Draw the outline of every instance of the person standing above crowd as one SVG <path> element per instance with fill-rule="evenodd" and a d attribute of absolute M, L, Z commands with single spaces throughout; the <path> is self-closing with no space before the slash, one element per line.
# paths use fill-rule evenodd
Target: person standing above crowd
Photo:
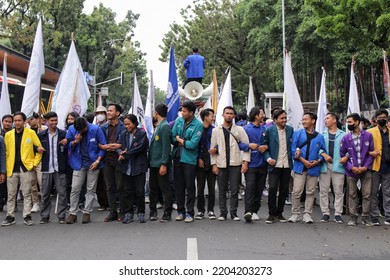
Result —
<path fill-rule="evenodd" d="M 250 152 L 250 162 L 248 166 L 248 170 L 245 174 L 246 185 L 245 196 L 245 211 L 244 218 L 247 222 L 258 221 L 259 217 L 257 213 L 260 209 L 261 205 L 261 199 L 263 191 L 265 187 L 267 174 L 267 169 L 266 162 L 262 154 L 265 150 L 267 146 L 261 146 L 265 132 L 265 128 L 262 124 L 264 116 L 264 111 L 258 107 L 253 107 L 249 114 L 249 123 L 244 126 L 244 129 L 249 139 L 249 144 L 242 144 L 245 146 L 244 151 Z"/>
<path fill-rule="evenodd" d="M 99 145 L 106 145 L 106 140 L 102 131 L 99 126 L 88 123 L 86 119 L 82 117 L 77 117 L 73 125 L 69 128 L 65 139 L 61 141 L 61 144 L 65 145 L 67 144 L 70 151 L 69 161 L 70 165 L 73 170 L 72 187 L 70 198 L 70 204 L 69 215 L 66 221 L 67 224 L 71 224 L 76 223 L 81 189 L 86 179 L 86 186 L 87 190 L 86 195 L 86 202 L 83 211 L 82 223 L 85 224 L 90 222 L 90 217 L 92 210 L 93 203 L 95 198 L 97 181 L 100 169 L 103 167 L 103 163 L 101 162 L 105 155 L 105 151 L 99 148 Z"/>
<path fill-rule="evenodd" d="M 198 146 L 202 133 L 203 128 L 202 124 L 195 116 L 196 106 L 194 102 L 187 100 L 182 103 L 182 117 L 177 118 L 172 131 L 172 142 L 174 147 L 172 151 L 172 155 L 174 163 L 174 180 L 178 210 L 176 221 L 181 221 L 185 218 L 185 222 L 194 222 L 195 182 L 198 154 Z"/>
<path fill-rule="evenodd" d="M 342 215 L 343 209 L 344 194 L 343 190 L 344 186 L 345 170 L 343 163 L 345 159 L 340 159 L 340 148 L 341 140 L 344 136 L 345 132 L 337 128 L 338 116 L 333 113 L 327 113 L 325 119 L 325 123 L 327 130 L 323 132 L 324 139 L 327 152 L 322 152 L 321 155 L 324 159 L 321 168 L 321 174 L 319 179 L 320 189 L 320 203 L 322 214 L 321 222 L 328 222 L 330 218 L 329 197 L 330 186 L 333 185 L 334 197 L 334 206 L 335 212 L 334 221 L 337 223 L 343 223 Z"/>
<path fill-rule="evenodd" d="M 186 84 L 192 81 L 195 81 L 201 84 L 204 76 L 205 62 L 205 58 L 201 55 L 198 53 L 198 49 L 199 48 L 195 47 L 192 49 L 193 53 L 186 58 L 183 63 L 183 65 L 186 70 L 186 80 L 184 84 L 183 89 L 186 85 Z"/>
<path fill-rule="evenodd" d="M 390 226 L 390 137 L 388 126 L 388 111 L 385 109 L 380 109 L 375 112 L 375 118 L 377 126 L 369 129 L 368 132 L 372 134 L 374 146 L 374 152 L 372 152 L 374 159 L 372 167 L 372 178 L 371 201 L 370 219 L 373 224 L 377 226 L 381 224 L 378 219 L 380 213 L 378 205 L 379 205 L 379 188 L 382 188 L 383 200 L 383 204 L 385 215 L 385 224 Z"/>
<path fill-rule="evenodd" d="M 41 198 L 41 213 L 40 211 L 41 219 L 40 224 L 46 224 L 50 221 L 51 205 L 51 196 L 50 198 L 53 182 L 54 182 L 58 198 L 58 206 L 57 213 L 58 219 L 61 224 L 65 223 L 65 214 L 67 205 L 66 194 L 66 173 L 68 166 L 67 147 L 59 143 L 65 138 L 66 132 L 57 128 L 58 122 L 58 115 L 54 112 L 48 112 L 45 116 L 48 123 L 48 128 L 39 133 L 38 136 L 42 144 L 42 146 L 45 150 L 42 157 L 41 167 L 42 175 Z"/>
<path fill-rule="evenodd" d="M 122 221 L 124 217 L 125 213 L 122 211 L 118 217 L 116 201 L 117 203 L 117 197 L 118 191 L 122 184 L 122 174 L 118 159 L 119 155 L 115 151 L 121 147 L 118 141 L 121 134 L 125 129 L 123 122 L 119 118 L 122 112 L 122 108 L 120 105 L 112 103 L 107 106 L 107 122 L 101 126 L 101 128 L 106 139 L 106 144 L 99 147 L 106 151 L 105 160 L 105 164 L 103 170 L 105 184 L 107 187 L 107 195 L 110 212 L 104 221 L 108 222 L 117 220 Z"/>
<path fill-rule="evenodd" d="M 226 204 L 226 194 L 230 187 L 230 211 L 231 219 L 235 221 L 241 221 L 237 214 L 238 202 L 238 194 L 241 178 L 241 173 L 246 173 L 248 170 L 248 164 L 250 160 L 250 152 L 243 152 L 243 160 L 241 160 L 240 150 L 244 150 L 249 143 L 248 137 L 243 128 L 234 124 L 235 111 L 233 107 L 227 105 L 223 110 L 224 123 L 213 129 L 210 148 L 212 170 L 214 174 L 218 175 L 219 201 L 220 215 L 218 219 L 220 221 L 225 221 L 227 218 L 228 210 Z"/>
<path fill-rule="evenodd" d="M 39 164 L 42 157 L 42 150 L 41 143 L 36 133 L 29 128 L 25 127 L 27 116 L 22 112 L 16 112 L 13 119 L 15 128 L 6 134 L 5 138 L 7 170 L 7 187 L 8 191 L 7 210 L 7 215 L 5 220 L 3 221 L 2 226 L 7 226 L 15 224 L 15 219 L 14 214 L 17 191 L 19 182 L 24 197 L 23 204 L 24 204 L 23 213 L 24 223 L 29 226 L 34 225 L 31 216 L 32 199 L 31 196 L 33 175 L 33 171 Z M 37 148 L 41 152 L 35 152 L 33 147 Z"/>
<path fill-rule="evenodd" d="M 127 224 L 132 222 L 134 213 L 133 207 L 134 203 L 137 207 L 137 215 L 139 223 L 145 223 L 145 203 L 144 188 L 146 180 L 146 173 L 148 169 L 147 153 L 149 146 L 149 142 L 146 131 L 138 127 L 137 115 L 129 114 L 124 117 L 124 125 L 127 129 L 122 132 L 118 141 L 120 145 L 117 151 L 119 155 L 120 168 L 123 174 L 122 183 L 120 190 L 120 213 L 125 213 L 121 223 Z"/>
<path fill-rule="evenodd" d="M 262 144 L 267 146 L 267 149 L 264 153 L 264 157 L 268 164 L 269 191 L 268 196 L 269 217 L 265 220 L 267 224 L 271 224 L 278 220 L 283 223 L 288 221 L 283 215 L 285 202 L 289 191 L 289 183 L 291 175 L 291 169 L 293 165 L 291 150 L 291 146 L 293 133 L 293 128 L 287 125 L 287 114 L 282 108 L 273 111 L 273 115 L 274 125 L 270 126 L 266 129 Z"/>
<path fill-rule="evenodd" d="M 348 159 L 345 165 L 347 178 L 348 190 L 348 198 L 350 217 L 348 224 L 350 226 L 356 226 L 358 217 L 357 206 L 357 183 L 359 179 L 361 182 L 361 190 L 363 198 L 362 205 L 362 224 L 369 226 L 373 225 L 369 219 L 371 198 L 372 176 L 371 171 L 373 162 L 373 158 L 369 153 L 374 151 L 374 147 L 373 138 L 371 134 L 359 128 L 361 118 L 356 112 L 347 116 L 347 126 L 350 133 L 348 133 L 342 138 L 340 150 L 340 155 L 343 157 L 347 155 Z"/>
<path fill-rule="evenodd" d="M 308 112 L 303 115 L 302 121 L 302 125 L 304 128 L 294 132 L 292 143 L 292 152 L 294 155 L 294 162 L 293 166 L 294 176 L 294 180 L 292 196 L 292 215 L 288 221 L 293 223 L 300 220 L 300 200 L 303 192 L 306 187 L 306 196 L 303 220 L 306 223 L 313 223 L 311 216 L 313 208 L 316 187 L 320 173 L 321 163 L 323 159 L 320 155 L 320 151 L 321 149 L 326 152 L 326 149 L 323 135 L 315 131 L 315 126 L 317 117 L 314 113 Z"/>
<path fill-rule="evenodd" d="M 158 202 L 158 198 L 159 190 L 161 190 L 165 204 L 164 205 L 164 213 L 159 222 L 166 222 L 171 221 L 173 197 L 173 193 L 169 183 L 169 174 L 171 167 L 171 138 L 172 136 L 171 129 L 166 119 L 168 108 L 165 104 L 159 104 L 155 107 L 154 118 L 157 122 L 157 125 L 155 129 L 150 143 L 149 154 L 150 178 L 149 176 L 150 198 L 149 206 L 150 210 L 150 215 L 149 220 L 154 221 L 158 219 L 156 205 Z"/>
<path fill-rule="evenodd" d="M 199 220 L 203 219 L 205 215 L 205 196 L 204 192 L 206 183 L 207 180 L 208 193 L 207 204 L 207 213 L 209 219 L 212 220 L 217 219 L 214 212 L 215 196 L 215 189 L 216 175 L 212 171 L 209 151 L 211 142 L 211 137 L 214 126 L 212 125 L 214 122 L 214 111 L 211 109 L 204 109 L 200 114 L 203 124 L 203 129 L 202 136 L 199 143 L 198 157 L 197 180 L 197 206 L 198 212 L 195 218 Z"/>

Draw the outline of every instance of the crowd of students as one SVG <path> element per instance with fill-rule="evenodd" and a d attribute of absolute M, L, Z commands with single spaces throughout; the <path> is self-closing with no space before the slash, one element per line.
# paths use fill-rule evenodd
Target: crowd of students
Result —
<path fill-rule="evenodd" d="M 180 116 L 170 124 L 166 119 L 168 107 L 164 104 L 156 105 L 153 116 L 155 127 L 151 140 L 139 125 L 137 116 L 132 114 L 122 115 L 122 108 L 117 104 L 109 104 L 106 108 L 100 105 L 94 114 L 81 117 L 73 112 L 68 114 L 64 131 L 58 128 L 58 117 L 54 111 L 44 115 L 45 127 L 38 124 L 39 115 L 28 119 L 22 111 L 3 117 L 0 144 L 0 210 L 6 205 L 6 216 L 1 226 L 14 225 L 18 193 L 23 195 L 23 220 L 26 225 L 33 225 L 31 212 L 40 212 L 40 224 L 47 224 L 51 219 L 51 196 L 54 185 L 57 194 L 56 213 L 59 224 L 73 224 L 78 221 L 78 213 L 82 212 L 81 220 L 84 225 L 90 222 L 96 196 L 100 205 L 99 210 L 109 210 L 104 222 L 120 221 L 126 225 L 136 219 L 140 224 L 149 221 L 169 222 L 177 209 L 176 221 L 184 221 L 188 223 L 206 218 L 213 220 L 225 221 L 229 217 L 234 221 L 241 221 L 238 207 L 241 182 L 245 176 L 245 210 L 242 217 L 246 222 L 257 221 L 263 192 L 268 178 L 268 217 L 265 221 L 268 225 L 277 222 L 296 222 L 313 223 L 312 214 L 316 191 L 319 184 L 319 197 L 322 216 L 320 222 L 330 222 L 330 193 L 334 194 L 334 213 L 333 218 L 336 223 L 343 223 L 343 205 L 349 214 L 348 226 L 356 226 L 358 221 L 358 193 L 362 198 L 361 223 L 368 226 L 380 225 L 380 203 L 384 210 L 384 223 L 390 226 L 390 154 L 387 109 L 376 110 L 373 127 L 366 130 L 361 129 L 361 116 L 352 113 L 346 117 L 347 133 L 338 127 L 339 119 L 335 113 L 327 113 L 325 120 L 326 130 L 322 132 L 315 131 L 317 116 L 310 112 L 304 113 L 302 120 L 303 128 L 295 131 L 287 123 L 287 114 L 282 108 L 274 108 L 270 122 L 265 122 L 264 111 L 258 107 L 251 108 L 247 121 L 235 122 L 236 113 L 233 107 L 224 107 L 222 124 L 214 127 L 214 110 L 208 109 L 200 111 L 200 121 L 195 114 L 197 108 L 194 102 L 188 100 L 183 102 Z M 291 215 L 287 220 L 283 215 L 291 192 Z M 218 209 L 215 209 L 216 185 L 218 190 Z M 150 215 L 145 218 L 145 206 L 148 202 Z M 302 197 L 305 197 L 303 215 L 300 213 Z M 164 205 L 162 213 L 158 213 L 158 206 L 162 201 Z M 148 201 L 144 200 L 147 189 Z"/>

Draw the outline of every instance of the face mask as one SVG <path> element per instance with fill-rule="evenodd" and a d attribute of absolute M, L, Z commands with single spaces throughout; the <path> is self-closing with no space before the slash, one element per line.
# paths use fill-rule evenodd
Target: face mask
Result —
<path fill-rule="evenodd" d="M 105 121 L 106 118 L 104 114 L 98 114 L 100 115 L 96 115 L 98 116 L 96 117 L 98 122 L 102 122 Z"/>
<path fill-rule="evenodd" d="M 347 128 L 348 126 L 348 130 L 353 131 L 355 129 L 355 125 L 348 125 Z"/>
<path fill-rule="evenodd" d="M 378 125 L 382 127 L 386 126 L 387 121 L 385 120 L 387 119 L 381 119 L 377 120 Z"/>

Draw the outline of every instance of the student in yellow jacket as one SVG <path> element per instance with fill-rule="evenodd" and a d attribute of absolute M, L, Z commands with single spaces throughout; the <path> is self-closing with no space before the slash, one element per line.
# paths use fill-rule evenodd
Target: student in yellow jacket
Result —
<path fill-rule="evenodd" d="M 29 226 L 34 224 L 31 218 L 31 211 L 32 203 L 31 199 L 32 179 L 32 171 L 41 161 L 43 149 L 36 133 L 31 129 L 24 127 L 27 119 L 25 114 L 21 112 L 14 113 L 14 129 L 6 133 L 5 137 L 6 157 L 7 183 L 8 194 L 7 207 L 7 218 L 3 221 L 2 226 L 7 226 L 15 224 L 14 209 L 15 211 L 15 202 L 17 195 L 17 189 L 19 180 L 24 199 L 23 216 L 25 224 Z M 38 152 L 34 154 L 34 147 Z"/>

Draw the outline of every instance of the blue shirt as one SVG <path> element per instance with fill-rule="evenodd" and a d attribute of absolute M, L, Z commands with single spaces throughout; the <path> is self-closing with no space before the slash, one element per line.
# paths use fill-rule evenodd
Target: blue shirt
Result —
<path fill-rule="evenodd" d="M 263 125 L 255 126 L 253 123 L 249 122 L 248 124 L 244 126 L 244 129 L 247 134 L 249 139 L 249 143 L 254 143 L 260 145 L 265 133 L 265 129 Z M 246 145 L 244 151 L 251 151 L 251 159 L 248 166 L 249 168 L 253 168 L 264 167 L 266 164 L 262 153 L 257 150 L 250 150 L 249 145 L 249 144 L 240 143 L 243 145 Z"/>
<path fill-rule="evenodd" d="M 84 168 L 89 169 L 92 163 L 89 155 L 88 144 L 88 139 L 87 134 L 88 133 L 84 134 L 81 142 L 80 143 L 80 151 L 82 162 L 82 168 Z"/>

